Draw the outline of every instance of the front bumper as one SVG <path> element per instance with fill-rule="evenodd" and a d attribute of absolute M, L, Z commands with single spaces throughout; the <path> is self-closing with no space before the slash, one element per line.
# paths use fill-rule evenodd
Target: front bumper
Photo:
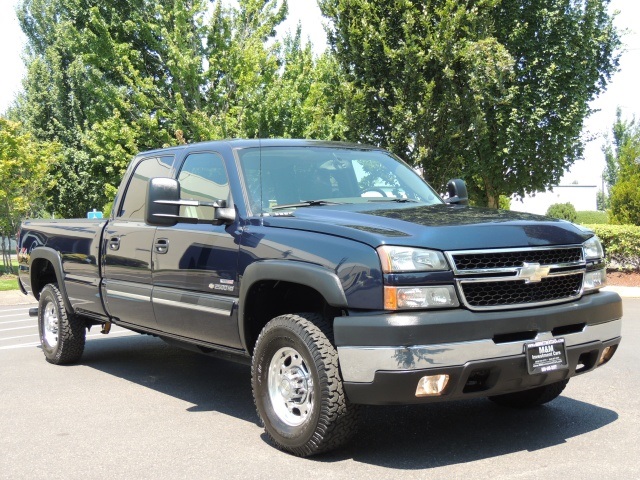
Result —
<path fill-rule="evenodd" d="M 346 393 L 352 402 L 369 404 L 412 403 L 495 395 L 527 389 L 559 381 L 596 368 L 603 349 L 620 343 L 622 308 L 621 298 L 613 292 L 600 292 L 566 304 L 546 307 L 496 312 L 472 312 L 461 309 L 442 311 L 397 313 L 382 313 L 378 315 L 355 315 L 335 318 L 334 331 Z M 524 343 L 564 337 L 570 369 L 539 375 L 528 375 L 524 352 Z M 415 397 L 417 382 L 424 375 L 448 374 L 451 381 L 440 396 Z"/>

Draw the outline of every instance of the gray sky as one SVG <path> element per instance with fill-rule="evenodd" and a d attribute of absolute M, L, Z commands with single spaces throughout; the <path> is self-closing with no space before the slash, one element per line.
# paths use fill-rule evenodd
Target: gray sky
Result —
<path fill-rule="evenodd" d="M 585 151 L 585 160 L 577 162 L 565 176 L 562 183 L 571 183 L 576 180 L 581 184 L 600 185 L 604 161 L 601 149 L 604 142 L 604 136 L 609 132 L 614 121 L 616 108 L 620 105 L 624 117 L 629 119 L 634 115 L 640 117 L 640 97 L 638 93 L 640 78 L 640 3 L 636 0 L 611 0 L 611 9 L 621 11 L 616 21 L 619 28 L 629 30 L 623 39 L 627 46 L 620 63 L 620 70 L 614 77 L 606 92 L 593 102 L 592 107 L 598 110 L 585 122 L 584 135 L 595 135 L 595 140 L 587 143 Z M 0 0 L 0 46 L 0 65 L 4 66 L 0 79 L 0 112 L 5 111 L 21 87 L 21 79 L 24 75 L 24 68 L 21 57 L 24 46 L 24 36 L 20 30 L 14 11 L 17 0 Z M 322 18 L 315 0 L 289 0 L 289 16 L 285 24 L 280 26 L 279 33 L 294 29 L 298 22 L 302 23 L 303 38 L 310 38 L 317 54 L 324 49 L 325 41 Z"/>

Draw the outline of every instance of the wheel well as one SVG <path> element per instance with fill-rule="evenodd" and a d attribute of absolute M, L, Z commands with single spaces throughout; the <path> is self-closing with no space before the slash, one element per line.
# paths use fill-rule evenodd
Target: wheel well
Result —
<path fill-rule="evenodd" d="M 244 301 L 246 305 L 244 313 L 244 332 L 247 349 L 251 355 L 258 336 L 265 325 L 272 319 L 278 316 L 289 313 L 312 312 L 320 313 L 332 321 L 334 317 L 341 315 L 340 308 L 331 307 L 320 293 L 311 287 L 290 282 L 266 280 L 258 282 L 251 286 Z M 334 338 L 329 338 L 332 343 Z"/>
<path fill-rule="evenodd" d="M 44 286 L 50 283 L 58 283 L 58 282 L 55 270 L 51 262 L 43 258 L 34 260 L 30 268 L 31 284 L 33 295 L 38 299 L 40 292 Z"/>

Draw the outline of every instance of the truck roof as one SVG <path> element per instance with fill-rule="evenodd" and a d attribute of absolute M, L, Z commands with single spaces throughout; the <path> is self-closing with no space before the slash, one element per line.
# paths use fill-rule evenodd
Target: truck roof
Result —
<path fill-rule="evenodd" d="M 356 143 L 334 141 L 299 139 L 226 139 L 224 140 L 219 140 L 200 142 L 157 149 L 140 152 L 139 155 L 146 155 L 157 152 L 161 152 L 165 153 L 173 151 L 179 151 L 188 148 L 196 147 L 201 148 L 219 148 L 223 146 L 229 147 L 233 149 L 257 147 L 281 147 L 286 146 L 311 147 L 354 148 L 372 150 L 382 150 L 381 148 L 369 145 Z"/>

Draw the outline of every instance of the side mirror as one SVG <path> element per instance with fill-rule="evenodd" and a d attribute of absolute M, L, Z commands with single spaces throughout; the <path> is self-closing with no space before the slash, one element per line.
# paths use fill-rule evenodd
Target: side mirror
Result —
<path fill-rule="evenodd" d="M 468 197 L 467 188 L 465 182 L 461 179 L 453 179 L 448 182 L 447 187 L 448 198 L 444 201 L 447 203 L 452 204 L 464 205 L 468 205 Z"/>
<path fill-rule="evenodd" d="M 145 220 L 147 224 L 157 226 L 173 226 L 180 222 L 196 224 L 201 223 L 206 223 L 215 225 L 230 224 L 234 222 L 236 217 L 234 208 L 226 206 L 226 201 L 222 200 L 214 202 L 203 202 L 196 200 L 180 200 L 180 182 L 170 178 L 151 178 L 148 183 L 145 211 Z M 193 217 L 183 217 L 179 215 L 181 206 L 190 207 L 210 207 L 214 209 L 211 220 L 204 220 Z"/>
<path fill-rule="evenodd" d="M 147 224 L 158 226 L 173 226 L 177 224 L 179 215 L 180 206 L 178 202 L 180 201 L 180 185 L 178 181 L 170 178 L 151 178 L 148 183 L 145 212 L 145 220 Z"/>

